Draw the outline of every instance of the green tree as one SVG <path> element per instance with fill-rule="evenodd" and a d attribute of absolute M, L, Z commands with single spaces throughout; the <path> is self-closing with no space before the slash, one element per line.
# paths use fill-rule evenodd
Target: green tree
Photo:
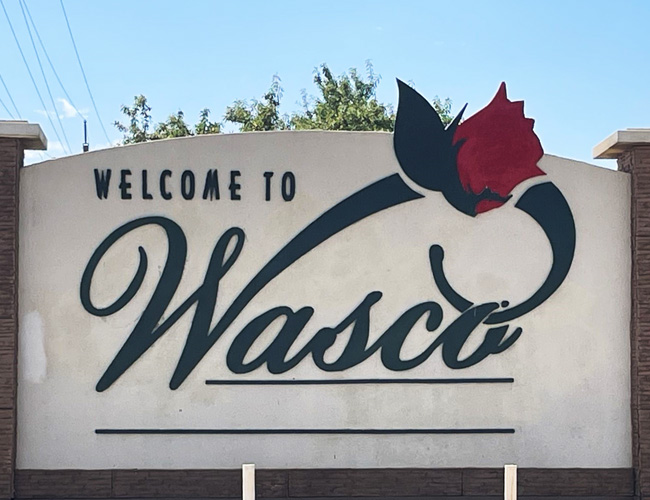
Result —
<path fill-rule="evenodd" d="M 148 104 L 144 95 L 135 96 L 133 106 L 129 107 L 124 105 L 121 106 L 121 111 L 130 120 L 127 126 L 115 120 L 114 124 L 118 130 L 124 134 L 123 140 L 123 144 L 139 143 L 154 139 L 153 135 L 149 131 L 152 122 L 151 113 L 151 108 Z"/>
<path fill-rule="evenodd" d="M 154 133 L 154 139 L 159 139 L 181 137 L 194 135 L 193 132 L 184 120 L 184 113 L 180 110 L 175 114 L 170 115 L 167 120 L 156 125 Z"/>
<path fill-rule="evenodd" d="M 325 63 L 315 70 L 314 80 L 320 96 L 310 98 L 303 90 L 303 110 L 291 116 L 291 129 L 306 129 L 369 131 L 393 131 L 395 118 L 393 106 L 378 102 L 376 92 L 381 78 L 374 73 L 372 64 L 368 61 L 366 65 L 366 78 L 361 77 L 355 67 L 336 78 Z M 449 124 L 453 118 L 451 114 L 452 101 L 448 98 L 442 101 L 436 96 L 431 104 L 437 111 L 445 125 Z"/>
<path fill-rule="evenodd" d="M 221 133 L 221 124 L 216 122 L 211 122 L 209 119 L 210 110 L 208 108 L 204 108 L 200 113 L 200 120 L 195 126 L 195 132 L 197 135 L 210 134 Z"/>
<path fill-rule="evenodd" d="M 318 96 L 310 96 L 303 90 L 302 109 L 289 116 L 280 114 L 280 106 L 283 95 L 279 76 L 274 76 L 270 87 L 260 100 L 252 100 L 250 104 L 243 100 L 238 100 L 226 108 L 223 121 L 235 124 L 240 132 L 280 130 L 305 130 L 309 129 L 365 131 L 393 131 L 395 115 L 392 105 L 378 102 L 376 92 L 381 78 L 374 73 L 372 65 L 367 62 L 365 78 L 354 68 L 336 78 L 325 63 L 315 70 L 313 80 L 318 91 Z M 221 123 L 209 121 L 210 110 L 206 108 L 200 112 L 200 121 L 193 127 L 189 126 L 180 110 L 152 128 L 151 108 L 144 95 L 135 96 L 132 107 L 122 105 L 121 110 L 129 120 L 126 125 L 116 121 L 115 126 L 124 134 L 123 143 L 128 144 L 174 137 L 218 133 L 222 131 Z M 451 111 L 452 103 L 450 99 L 441 100 L 436 96 L 431 104 L 437 111 L 445 125 L 452 121 Z"/>
<path fill-rule="evenodd" d="M 372 66 L 367 63 L 367 80 L 363 79 L 355 68 L 337 78 L 332 73 L 328 66 L 324 64 L 315 72 L 314 81 L 320 94 L 318 97 L 309 99 L 303 90 L 303 109 L 291 117 L 291 127 L 298 130 L 304 129 L 343 130 L 362 131 L 393 130 L 394 122 L 394 113 L 392 107 L 378 102 L 376 92 L 380 78 L 374 74 Z"/>
<path fill-rule="evenodd" d="M 238 124 L 240 132 L 259 131 L 285 130 L 290 128 L 288 119 L 280 115 L 279 108 L 282 95 L 282 90 L 279 77 L 275 74 L 270 88 L 263 96 L 261 101 L 253 100 L 251 105 L 242 100 L 235 101 L 232 106 L 227 107 L 224 118 L 225 121 Z"/>
<path fill-rule="evenodd" d="M 152 123 L 151 109 L 145 96 L 139 95 L 134 98 L 134 102 L 131 107 L 123 105 L 120 110 L 130 119 L 126 125 L 118 121 L 114 123 L 117 129 L 124 134 L 122 144 L 130 144 L 168 138 L 217 133 L 221 133 L 221 124 L 216 122 L 210 122 L 210 110 L 206 108 L 200 112 L 200 120 L 192 129 L 185 120 L 184 113 L 180 110 L 176 113 L 169 116 L 166 121 L 156 124 L 151 133 Z"/>

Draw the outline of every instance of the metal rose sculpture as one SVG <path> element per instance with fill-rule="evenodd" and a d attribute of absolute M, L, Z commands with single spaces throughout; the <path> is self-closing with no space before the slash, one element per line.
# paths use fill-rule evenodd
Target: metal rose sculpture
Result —
<path fill-rule="evenodd" d="M 472 216 L 503 205 L 510 197 L 510 193 L 514 187 L 526 179 L 545 174 L 536 166 L 543 154 L 540 142 L 533 129 L 534 120 L 524 117 L 522 101 L 514 102 L 508 100 L 504 82 L 490 104 L 460 124 L 465 107 L 446 129 L 435 110 L 422 96 L 409 86 L 398 80 L 400 96 L 395 128 L 394 144 L 396 155 L 402 168 L 408 177 L 422 187 L 442 193 L 450 204 L 462 212 Z"/>
<path fill-rule="evenodd" d="M 408 85 L 398 80 L 400 96 L 394 135 L 394 149 L 399 162 L 406 175 L 420 186 L 429 190 L 441 192 L 447 201 L 461 212 L 473 216 L 501 206 L 511 198 L 511 191 L 524 180 L 546 174 L 536 165 L 543 155 L 542 145 L 533 130 L 534 120 L 524 117 L 522 101 L 512 102 L 507 97 L 505 83 L 502 83 L 495 97 L 487 106 L 461 123 L 464 108 L 446 128 L 437 113 L 427 100 Z M 564 280 L 572 264 L 575 248 L 575 225 L 571 211 L 563 195 L 552 182 L 545 182 L 529 187 L 514 206 L 527 213 L 541 226 L 550 242 L 553 254 L 553 263 L 545 282 L 528 300 L 514 306 L 504 302 L 505 310 L 495 311 L 486 318 L 485 324 L 497 324 L 517 318 L 537 307 L 555 292 Z M 456 292 L 446 279 L 442 265 L 444 251 L 438 244 L 430 247 L 430 263 L 436 284 L 447 300 L 459 311 L 466 311 L 473 303 Z"/>

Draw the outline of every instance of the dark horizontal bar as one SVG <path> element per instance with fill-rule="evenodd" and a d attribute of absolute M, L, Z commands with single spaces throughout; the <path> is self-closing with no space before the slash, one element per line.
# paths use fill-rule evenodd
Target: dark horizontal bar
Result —
<path fill-rule="evenodd" d="M 253 435 L 292 434 L 347 434 L 366 435 L 370 434 L 379 435 L 402 434 L 513 434 L 516 430 L 509 428 L 483 428 L 431 429 L 412 428 L 402 429 L 290 429 L 158 429 L 153 428 L 149 429 L 96 429 L 95 434 L 184 434 L 241 435 L 246 434 Z"/>
<path fill-rule="evenodd" d="M 351 385 L 374 384 L 478 384 L 511 383 L 515 382 L 513 378 L 443 378 L 421 379 L 411 379 L 400 378 L 396 379 L 342 379 L 338 380 L 334 379 L 320 380 L 206 380 L 206 385 Z"/>

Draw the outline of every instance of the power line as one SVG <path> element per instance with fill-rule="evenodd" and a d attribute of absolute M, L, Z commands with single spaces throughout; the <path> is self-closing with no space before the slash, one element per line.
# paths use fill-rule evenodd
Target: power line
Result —
<path fill-rule="evenodd" d="M 77 48 L 70 25 L 64 5 L 62 0 L 60 0 L 60 4 L 65 18 L 66 23 L 72 42 L 77 59 L 82 73 L 85 84 L 87 89 L 94 109 L 106 139 L 109 144 L 111 142 L 109 138 L 101 118 L 89 85 Z"/>
<path fill-rule="evenodd" d="M 80 111 L 77 107 L 67 91 L 60 78 L 51 60 L 34 22 L 27 4 L 26 0 L 23 1 L 24 6 L 40 45 L 52 71 L 56 78 L 68 101 L 73 108 L 80 117 L 85 120 L 87 118 Z"/>
<path fill-rule="evenodd" d="M 23 61 L 38 96 L 42 106 L 59 142 L 63 145 L 57 129 L 52 121 L 51 117 L 44 102 L 34 78 L 28 64 L 21 46 L 19 42 L 16 34 L 4 4 L 3 0 L 0 0 L 0 6 L 2 6 L 4 13 L 13 35 L 15 41 L 17 45 Z"/>
<path fill-rule="evenodd" d="M 54 101 L 42 64 L 36 46 L 23 5 L 23 0 L 19 0 L 19 3 L 32 45 L 34 50 L 39 67 L 44 80 L 45 84 L 57 121 L 62 132 L 69 152 L 72 152 L 69 142 Z"/>
<path fill-rule="evenodd" d="M 5 89 L 14 108 L 20 120 L 21 119 L 22 119 L 21 115 L 17 107 L 9 90 L 1 74 L 0 75 L 0 81 Z"/>
<path fill-rule="evenodd" d="M 5 104 L 1 98 L 0 99 L 0 103 L 2 106 L 6 111 L 11 119 L 15 119 L 13 115 L 9 109 Z"/>

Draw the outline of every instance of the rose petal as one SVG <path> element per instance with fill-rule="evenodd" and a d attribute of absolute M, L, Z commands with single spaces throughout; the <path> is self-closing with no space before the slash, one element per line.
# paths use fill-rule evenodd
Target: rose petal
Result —
<path fill-rule="evenodd" d="M 502 83 L 493 100 L 484 108 L 459 125 L 454 135 L 454 143 L 464 140 L 457 154 L 457 167 L 461 183 L 468 192 L 479 194 L 487 188 L 505 198 L 520 183 L 526 179 L 546 174 L 536 166 L 543 155 L 543 150 L 539 140 L 533 130 L 534 120 L 525 117 L 523 111 L 523 101 L 510 101 L 507 97 L 505 83 Z M 480 213 L 503 205 L 501 201 L 483 200 L 477 204 L 476 212 Z"/>

